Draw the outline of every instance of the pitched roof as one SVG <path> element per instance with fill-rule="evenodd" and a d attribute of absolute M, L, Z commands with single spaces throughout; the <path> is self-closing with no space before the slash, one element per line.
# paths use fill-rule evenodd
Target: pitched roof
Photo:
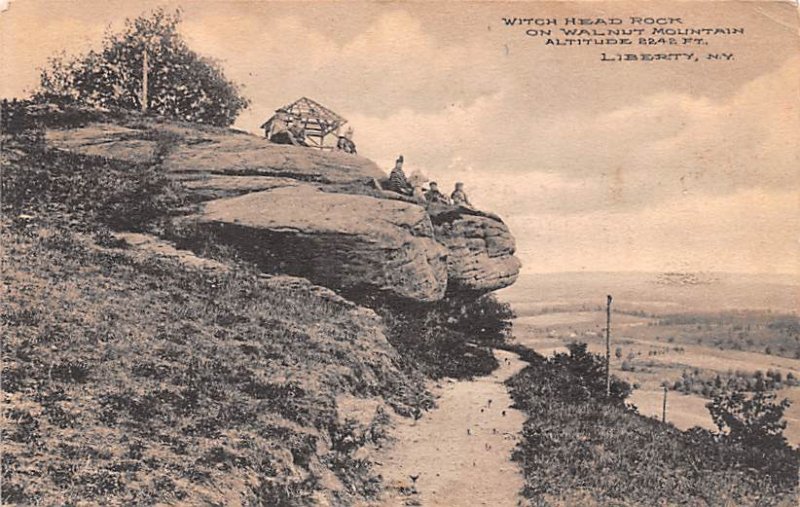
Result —
<path fill-rule="evenodd" d="M 331 126 L 331 131 L 348 122 L 347 120 L 336 113 L 315 101 L 306 97 L 302 97 L 296 101 L 279 109 L 285 111 L 291 115 L 299 117 L 304 120 L 315 120 Z M 269 122 L 269 120 L 260 127 L 265 129 Z"/>

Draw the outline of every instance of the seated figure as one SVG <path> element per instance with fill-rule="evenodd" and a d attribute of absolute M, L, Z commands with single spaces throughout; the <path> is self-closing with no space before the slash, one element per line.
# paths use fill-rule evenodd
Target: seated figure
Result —
<path fill-rule="evenodd" d="M 451 199 L 454 206 L 462 206 L 471 208 L 473 207 L 468 198 L 464 190 L 464 185 L 462 182 L 458 182 L 455 184 L 455 188 L 451 195 Z"/>
<path fill-rule="evenodd" d="M 442 193 L 438 189 L 438 184 L 435 182 L 430 182 L 428 191 L 425 193 L 425 197 L 426 201 L 430 204 L 432 203 L 437 204 L 449 205 L 450 203 L 449 199 Z"/>
<path fill-rule="evenodd" d="M 343 151 L 350 154 L 357 154 L 356 145 L 352 139 L 353 135 L 353 128 L 348 128 L 346 132 L 343 136 L 339 136 L 337 142 L 337 150 Z"/>
<path fill-rule="evenodd" d="M 396 161 L 395 166 L 391 171 L 386 189 L 398 193 L 409 196 L 413 195 L 413 188 L 409 182 L 403 170 L 403 157 L 401 154 Z"/>
<path fill-rule="evenodd" d="M 308 146 L 306 141 L 305 128 L 298 119 L 289 127 L 289 131 L 292 137 L 292 144 L 302 146 Z"/>

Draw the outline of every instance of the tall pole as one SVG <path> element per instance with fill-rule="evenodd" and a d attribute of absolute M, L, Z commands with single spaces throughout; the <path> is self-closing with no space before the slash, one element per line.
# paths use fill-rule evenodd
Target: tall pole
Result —
<path fill-rule="evenodd" d="M 665 384 L 663 387 L 663 394 L 662 415 L 662 423 L 666 423 L 666 416 L 667 398 L 668 388 Z"/>
<path fill-rule="evenodd" d="M 143 68 L 142 89 L 141 108 L 142 112 L 146 112 L 148 107 L 148 74 L 149 70 L 148 65 L 148 53 L 146 47 L 143 50 Z"/>
<path fill-rule="evenodd" d="M 607 307 L 606 312 L 607 316 L 606 337 L 606 394 L 609 398 L 611 394 L 610 360 L 610 340 L 611 318 L 611 310 L 612 296 L 607 294 Z"/>

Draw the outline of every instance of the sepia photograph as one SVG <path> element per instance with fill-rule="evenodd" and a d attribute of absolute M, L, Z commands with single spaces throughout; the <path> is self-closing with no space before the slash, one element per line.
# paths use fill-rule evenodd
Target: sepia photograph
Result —
<path fill-rule="evenodd" d="M 800 8 L 795 0 L 566 1 L 0 0 L 0 162 L 1 504 L 25 506 L 509 507 L 796 506 L 800 503 Z"/>

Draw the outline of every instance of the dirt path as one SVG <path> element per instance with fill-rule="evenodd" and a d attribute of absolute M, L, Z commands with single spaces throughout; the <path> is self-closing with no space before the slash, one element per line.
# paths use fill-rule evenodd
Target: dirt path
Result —
<path fill-rule="evenodd" d="M 509 459 L 517 442 L 524 420 L 523 413 L 509 407 L 512 402 L 503 382 L 526 365 L 514 354 L 503 351 L 494 351 L 501 366 L 490 376 L 479 378 L 474 381 L 446 381 L 435 389 L 438 407 L 418 421 L 398 420 L 394 436 L 398 439 L 393 447 L 377 458 L 377 471 L 383 475 L 388 491 L 385 497 L 376 505 L 387 506 L 415 505 L 456 507 L 463 506 L 513 507 L 519 504 L 523 480 L 517 465 Z M 419 476 L 415 484 L 410 476 Z"/>

